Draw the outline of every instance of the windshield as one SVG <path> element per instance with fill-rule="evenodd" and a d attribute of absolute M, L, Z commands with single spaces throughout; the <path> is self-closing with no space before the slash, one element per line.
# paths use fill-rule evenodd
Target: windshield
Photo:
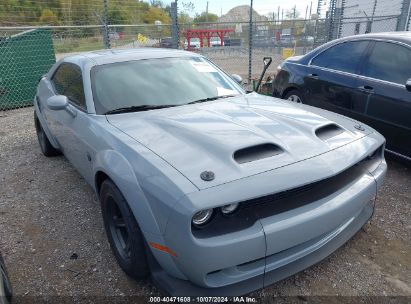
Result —
<path fill-rule="evenodd" d="M 228 76 L 205 59 L 201 57 L 182 57 L 178 58 L 165 58 L 141 60 L 109 64 L 93 67 L 91 75 L 93 95 L 97 114 L 103 114 L 117 109 L 144 106 L 152 107 L 161 106 L 178 106 L 198 101 L 231 95 L 237 95 L 245 93 L 242 88 Z"/>

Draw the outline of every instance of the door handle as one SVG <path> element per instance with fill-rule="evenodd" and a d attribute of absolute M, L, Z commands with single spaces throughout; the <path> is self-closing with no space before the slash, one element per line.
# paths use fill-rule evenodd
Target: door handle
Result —
<path fill-rule="evenodd" d="M 363 85 L 365 86 L 359 86 L 358 89 L 359 91 L 367 93 L 374 93 L 374 91 L 373 87 L 372 87 L 368 85 Z"/>
<path fill-rule="evenodd" d="M 319 76 L 317 74 L 313 73 L 309 74 L 308 73 L 307 77 L 313 79 L 318 80 L 319 78 Z"/>

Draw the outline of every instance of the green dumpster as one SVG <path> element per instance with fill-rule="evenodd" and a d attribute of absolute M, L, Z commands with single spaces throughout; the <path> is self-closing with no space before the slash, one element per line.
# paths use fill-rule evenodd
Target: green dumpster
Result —
<path fill-rule="evenodd" d="M 0 38 L 0 111 L 32 105 L 36 91 L 36 87 L 41 76 L 45 74 L 55 62 L 55 57 L 51 33 L 48 29 L 35 29 L 4 38 Z"/>

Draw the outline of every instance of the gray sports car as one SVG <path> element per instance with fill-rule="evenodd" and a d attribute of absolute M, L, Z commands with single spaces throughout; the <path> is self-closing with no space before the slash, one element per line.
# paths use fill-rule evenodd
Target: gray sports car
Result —
<path fill-rule="evenodd" d="M 323 259 L 352 237 L 372 216 L 378 189 L 381 185 L 387 168 L 384 158 L 384 138 L 373 129 L 356 121 L 321 109 L 245 92 L 235 79 L 240 77 L 229 76 L 202 56 L 185 51 L 154 49 L 93 52 L 67 57 L 56 63 L 40 81 L 34 103 L 35 107 L 34 119 L 41 150 L 47 156 L 63 153 L 96 192 L 99 198 L 107 236 L 118 263 L 127 274 L 135 278 L 150 276 L 163 290 L 175 295 L 241 295 L 263 287 L 293 274 Z"/>

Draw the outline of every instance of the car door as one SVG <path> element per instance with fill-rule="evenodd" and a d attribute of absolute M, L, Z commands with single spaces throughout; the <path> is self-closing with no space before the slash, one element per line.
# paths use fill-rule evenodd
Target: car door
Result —
<path fill-rule="evenodd" d="M 83 83 L 82 71 L 79 66 L 71 63 L 63 63 L 57 69 L 50 79 L 52 94 L 66 96 L 70 102 L 66 110 L 53 110 L 47 109 L 45 114 L 50 130 L 58 142 L 62 149 L 65 156 L 88 181 L 92 181 L 92 171 L 91 158 L 94 153 L 94 150 L 86 139 L 90 129 L 89 125 L 90 121 L 87 112 Z"/>
<path fill-rule="evenodd" d="M 410 46 L 394 42 L 384 41 L 375 41 L 361 71 L 361 76 L 359 79 L 359 88 L 367 102 L 365 114 L 367 123 L 372 126 L 384 135 L 387 140 L 387 149 L 392 150 L 406 156 L 411 157 L 411 93 L 407 90 L 405 85 L 407 80 L 411 78 L 411 50 Z"/>
<path fill-rule="evenodd" d="M 309 62 L 308 74 L 304 76 L 304 86 L 306 90 L 306 98 L 308 104 L 322 108 L 358 119 L 360 119 L 365 110 L 365 103 L 361 98 L 363 97 L 357 89 L 358 85 L 358 78 L 357 73 L 370 42 L 366 40 L 358 41 L 346 41 L 333 46 L 320 53 Z"/>

